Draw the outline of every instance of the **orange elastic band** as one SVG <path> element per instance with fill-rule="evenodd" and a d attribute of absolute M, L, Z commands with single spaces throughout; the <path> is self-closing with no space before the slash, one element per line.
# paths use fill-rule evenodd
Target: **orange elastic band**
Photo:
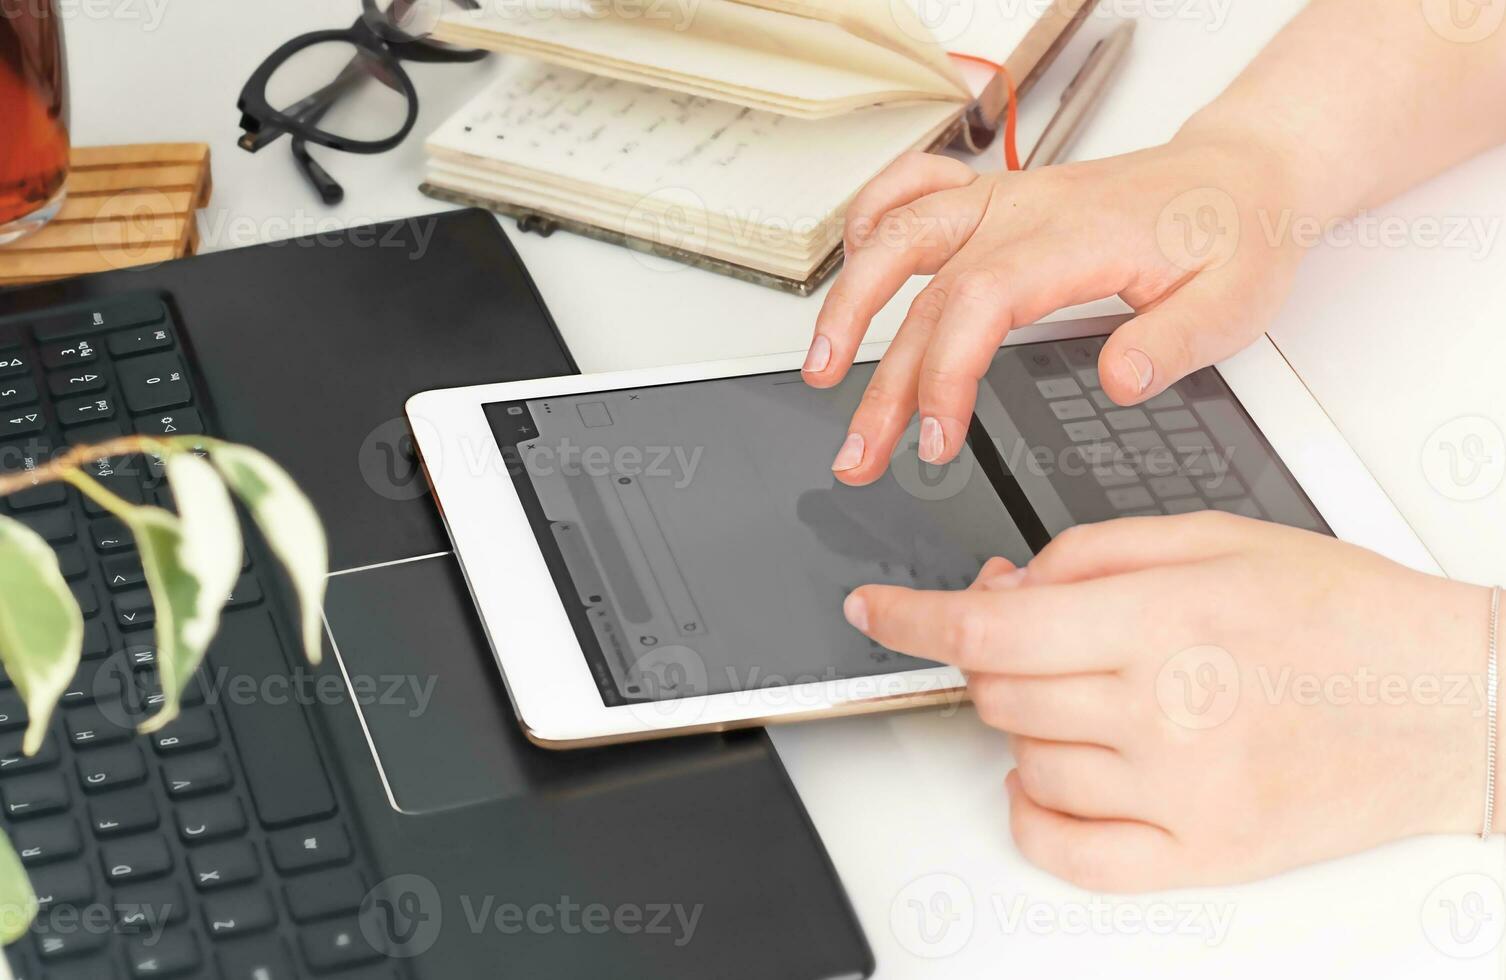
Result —
<path fill-rule="evenodd" d="M 1016 133 L 1017 127 L 1018 107 L 1017 92 L 1012 77 L 1005 66 L 977 56 L 953 52 L 949 52 L 950 57 L 987 67 L 1004 76 L 1008 92 L 1004 127 L 1003 146 L 1006 168 L 1014 172 L 1022 169 L 1018 155 Z"/>

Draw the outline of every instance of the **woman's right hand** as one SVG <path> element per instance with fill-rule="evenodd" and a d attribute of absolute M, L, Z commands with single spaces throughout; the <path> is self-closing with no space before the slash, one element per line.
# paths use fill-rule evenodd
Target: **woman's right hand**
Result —
<path fill-rule="evenodd" d="M 1065 307 L 1118 295 L 1139 314 L 1116 330 L 1103 349 L 1099 366 L 1103 388 L 1119 404 L 1130 405 L 1154 396 L 1187 374 L 1243 349 L 1261 334 L 1286 295 L 1302 252 L 1292 241 L 1273 241 L 1294 213 L 1294 183 L 1279 159 L 1233 141 L 1185 132 L 1166 146 L 1117 157 L 1032 171 L 980 175 L 958 160 L 916 152 L 900 159 L 862 189 L 849 209 L 845 234 L 846 261 L 820 312 L 803 376 L 812 387 L 829 388 L 844 379 L 871 320 L 913 274 L 935 274 L 913 303 L 865 393 L 833 466 L 840 481 L 859 486 L 881 477 L 900 437 L 918 410 L 922 418 L 919 455 L 933 464 L 951 460 L 964 444 L 980 382 L 1006 333 Z"/>

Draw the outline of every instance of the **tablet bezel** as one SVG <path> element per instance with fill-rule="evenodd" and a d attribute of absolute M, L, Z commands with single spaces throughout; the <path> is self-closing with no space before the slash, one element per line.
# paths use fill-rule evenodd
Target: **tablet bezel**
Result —
<path fill-rule="evenodd" d="M 564 748 L 843 715 L 958 703 L 966 697 L 962 674 L 947 667 L 613 707 L 605 705 L 482 407 L 487 404 L 799 370 L 805 352 L 790 353 L 590 375 L 580 375 L 428 391 L 408 399 L 406 410 L 419 453 L 516 713 L 530 740 L 547 747 Z M 1263 336 L 1243 352 L 1217 366 L 1235 396 L 1337 536 L 1423 571 L 1439 573 L 1437 564 L 1270 339 Z M 1128 318 L 1112 316 L 1042 323 L 1012 332 L 1004 346 L 1108 334 Z M 868 344 L 859 349 L 858 362 L 879 360 L 888 344 Z"/>

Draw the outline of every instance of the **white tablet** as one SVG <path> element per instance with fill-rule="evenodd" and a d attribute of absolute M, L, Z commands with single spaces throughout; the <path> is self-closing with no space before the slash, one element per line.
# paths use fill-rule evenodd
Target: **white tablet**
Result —
<path fill-rule="evenodd" d="M 1430 572 L 1432 559 L 1276 349 L 1265 339 L 1219 367 L 1198 372 L 1143 406 L 1125 409 L 1111 403 L 1099 388 L 1096 365 L 1102 341 L 1120 317 L 1043 324 L 1013 333 L 982 384 L 969 448 L 941 469 L 919 462 L 912 427 L 883 479 L 864 489 L 840 485 L 828 469 L 883 346 L 866 346 L 846 381 L 833 391 L 814 391 L 800 380 L 801 353 L 601 375 L 575 376 L 427 392 L 410 399 L 406 409 L 424 464 L 519 718 L 530 738 L 544 746 L 567 747 L 958 701 L 965 687 L 958 671 L 879 648 L 844 622 L 840 605 L 851 588 L 874 581 L 950 590 L 965 587 L 991 555 L 1024 563 L 1055 534 L 1075 523 L 1215 508 L 1338 535 Z"/>

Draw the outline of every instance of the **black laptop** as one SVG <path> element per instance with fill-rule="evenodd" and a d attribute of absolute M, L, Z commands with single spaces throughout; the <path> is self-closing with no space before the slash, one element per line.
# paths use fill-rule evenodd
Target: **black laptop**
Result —
<path fill-rule="evenodd" d="M 535 748 L 521 735 L 414 455 L 400 406 L 422 389 L 570 373 L 575 366 L 515 253 L 490 214 L 467 210 L 0 293 L 0 469 L 22 469 L 67 447 L 130 432 L 207 433 L 260 447 L 282 462 L 313 498 L 329 529 L 331 557 L 325 660 L 314 670 L 300 662 L 281 573 L 259 541 L 251 540 L 218 636 L 176 722 L 147 737 L 133 726 L 159 702 L 150 603 L 129 533 L 70 490 L 46 485 L 0 501 L 0 508 L 52 541 L 87 618 L 85 658 L 38 755 L 20 753 L 25 714 L 9 681 L 0 677 L 0 813 L 43 902 L 31 933 L 6 951 L 16 977 L 433 978 L 831 978 L 869 975 L 873 959 L 821 843 L 764 733 L 752 732 L 562 753 Z M 173 505 L 150 460 L 123 458 L 99 463 L 93 472 L 127 499 Z"/>

